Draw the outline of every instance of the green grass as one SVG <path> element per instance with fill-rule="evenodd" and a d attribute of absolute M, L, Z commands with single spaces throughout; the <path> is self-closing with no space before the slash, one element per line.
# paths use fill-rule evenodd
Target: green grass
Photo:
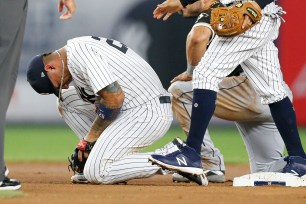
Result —
<path fill-rule="evenodd" d="M 50 126 L 34 125 L 10 125 L 6 127 L 5 148 L 5 157 L 6 161 L 14 162 L 45 161 L 59 161 L 57 162 L 67 161 L 67 157 L 72 154 L 73 150 L 78 142 L 78 138 L 74 134 L 68 127 L 59 125 Z M 244 145 L 236 128 L 232 127 L 211 127 L 209 130 L 214 143 L 220 150 L 224 156 L 226 163 L 248 163 L 248 157 Z M 147 148 L 143 151 L 151 151 L 162 146 L 176 137 L 180 137 L 185 140 L 185 136 L 179 127 L 173 127 L 163 138 Z M 303 145 L 306 149 L 306 128 L 300 128 L 300 133 Z"/>
<path fill-rule="evenodd" d="M 20 190 L 16 191 L 8 190 L 10 191 L 0 191 L 0 199 L 8 198 L 23 197 L 24 195 L 25 194 L 21 191 Z"/>

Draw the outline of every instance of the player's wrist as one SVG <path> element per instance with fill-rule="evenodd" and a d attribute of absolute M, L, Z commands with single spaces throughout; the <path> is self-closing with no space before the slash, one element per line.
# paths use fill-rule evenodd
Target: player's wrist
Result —
<path fill-rule="evenodd" d="M 187 67 L 186 72 L 189 77 L 192 77 L 193 75 L 193 70 L 194 70 L 196 66 L 190 65 L 192 64 L 187 63 Z"/>

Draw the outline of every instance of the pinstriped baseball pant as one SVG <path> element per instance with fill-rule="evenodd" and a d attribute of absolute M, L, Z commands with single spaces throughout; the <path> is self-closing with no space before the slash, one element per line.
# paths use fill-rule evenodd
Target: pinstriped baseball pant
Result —
<path fill-rule="evenodd" d="M 138 107 L 122 111 L 118 117 L 100 136 L 90 154 L 87 160 L 84 171 L 84 175 L 90 182 L 95 183 L 111 184 L 138 178 L 143 178 L 151 176 L 161 171 L 160 167 L 151 164 L 147 158 L 153 153 L 138 153 L 144 148 L 152 144 L 163 136 L 168 130 L 172 122 L 172 117 L 171 103 L 160 103 L 159 98 L 156 98 Z M 77 134 L 80 139 L 86 135 L 90 128 L 96 116 L 94 106 L 80 99 L 73 86 L 67 90 L 63 90 L 62 96 L 63 100 L 59 106 L 60 113 L 65 121 L 73 131 Z"/>
<path fill-rule="evenodd" d="M 229 38 L 220 37 L 216 36 L 198 65 L 194 71 L 193 78 L 193 89 L 207 89 L 217 91 L 219 82 L 240 64 L 248 77 L 253 83 L 255 89 L 261 98 L 261 102 L 264 104 L 270 104 L 281 100 L 287 96 L 286 91 L 283 85 L 283 78 L 278 57 L 278 50 L 273 42 L 278 36 L 281 19 L 277 14 L 281 8 L 273 3 L 272 3 L 263 8 L 263 17 L 261 21 L 243 34 L 235 37 Z"/>

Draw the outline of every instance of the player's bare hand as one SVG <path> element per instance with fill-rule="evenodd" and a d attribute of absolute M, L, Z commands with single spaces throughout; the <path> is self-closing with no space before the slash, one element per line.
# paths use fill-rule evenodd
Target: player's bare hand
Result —
<path fill-rule="evenodd" d="M 166 0 L 161 4 L 157 5 L 157 7 L 153 12 L 153 17 L 157 19 L 161 19 L 163 16 L 163 20 L 165 21 L 168 20 L 170 16 L 174 13 L 178 12 L 178 11 L 182 10 L 183 7 L 180 1 L 178 0 Z"/>
<path fill-rule="evenodd" d="M 186 71 L 173 78 L 170 82 L 173 83 L 177 81 L 191 81 L 192 79 L 193 78 L 189 75 L 188 75 Z"/>
<path fill-rule="evenodd" d="M 242 25 L 242 29 L 246 28 L 244 27 L 248 27 L 252 26 L 253 23 L 251 19 L 248 15 L 245 15 L 244 21 Z"/>
<path fill-rule="evenodd" d="M 69 19 L 73 17 L 76 10 L 76 4 L 74 0 L 59 0 L 58 3 L 58 12 L 61 13 L 63 12 L 64 7 L 66 7 L 66 12 L 62 14 L 59 18 L 63 20 L 65 20 Z"/>

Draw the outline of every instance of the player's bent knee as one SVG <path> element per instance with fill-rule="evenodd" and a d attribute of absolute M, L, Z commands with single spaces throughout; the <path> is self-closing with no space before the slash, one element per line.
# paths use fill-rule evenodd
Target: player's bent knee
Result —
<path fill-rule="evenodd" d="M 172 94 L 174 98 L 175 98 L 179 99 L 177 98 L 183 97 L 181 96 L 187 93 L 192 92 L 192 86 L 191 81 L 177 81 L 173 83 L 172 83 L 168 89 L 168 92 Z"/>

